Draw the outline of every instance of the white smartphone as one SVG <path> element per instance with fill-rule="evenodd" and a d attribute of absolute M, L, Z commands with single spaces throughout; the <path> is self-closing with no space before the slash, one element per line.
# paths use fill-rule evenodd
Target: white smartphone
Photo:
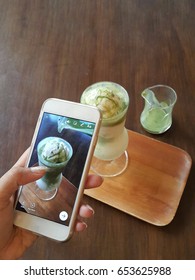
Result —
<path fill-rule="evenodd" d="M 22 186 L 19 191 L 15 207 L 14 224 L 38 234 L 60 241 L 65 241 L 70 238 L 73 232 L 86 180 L 97 139 L 101 121 L 101 113 L 97 108 L 73 102 L 52 98 L 45 100 L 39 116 L 34 135 L 32 140 L 29 158 L 26 166 L 31 167 L 41 165 L 47 167 L 46 174 L 40 179 L 35 182 Z"/>

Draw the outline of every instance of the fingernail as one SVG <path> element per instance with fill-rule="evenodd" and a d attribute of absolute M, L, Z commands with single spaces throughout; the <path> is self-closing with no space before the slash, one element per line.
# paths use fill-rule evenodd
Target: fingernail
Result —
<path fill-rule="evenodd" d="M 83 224 L 85 227 L 86 230 L 88 226 L 84 221 Z"/>
<path fill-rule="evenodd" d="M 90 205 L 86 205 L 88 209 L 92 211 L 93 215 L 94 215 L 95 211 L 94 210 Z"/>
<path fill-rule="evenodd" d="M 36 173 L 46 171 L 44 172 L 48 171 L 48 167 L 42 166 L 34 166 L 36 167 L 32 167 L 30 168 L 31 172 Z"/>

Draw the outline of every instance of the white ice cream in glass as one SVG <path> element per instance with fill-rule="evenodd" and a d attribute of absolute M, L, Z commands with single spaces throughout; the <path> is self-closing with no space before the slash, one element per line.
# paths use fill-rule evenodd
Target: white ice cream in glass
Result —
<path fill-rule="evenodd" d="M 128 161 L 128 156 L 126 151 L 128 144 L 128 133 L 125 127 L 126 114 L 128 109 L 129 103 L 129 96 L 127 92 L 123 87 L 118 84 L 111 82 L 98 82 L 88 87 L 83 93 L 81 97 L 81 103 L 89 105 L 96 106 L 102 113 L 102 122 L 97 143 L 94 154 L 95 158 L 92 163 L 92 169 L 97 173 L 103 176 L 108 177 L 115 176 L 120 174 L 126 169 Z"/>
<path fill-rule="evenodd" d="M 37 147 L 38 161 L 39 165 L 48 167 L 48 170 L 44 176 L 40 179 L 36 181 L 37 189 L 36 193 L 38 197 L 44 200 L 48 200 L 53 198 L 56 194 L 61 182 L 62 178 L 62 172 L 65 167 L 72 156 L 73 151 L 71 146 L 68 142 L 61 138 L 55 137 L 48 137 L 40 141 Z"/>

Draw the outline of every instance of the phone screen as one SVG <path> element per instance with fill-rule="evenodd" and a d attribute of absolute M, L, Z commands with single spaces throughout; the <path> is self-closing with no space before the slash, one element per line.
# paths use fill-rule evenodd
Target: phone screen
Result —
<path fill-rule="evenodd" d="M 86 160 L 92 137 L 95 127 L 95 123 L 49 113 L 45 112 L 42 117 L 37 136 L 29 163 L 29 167 L 40 165 L 44 165 L 48 167 L 48 170 L 44 176 L 35 182 L 25 185 L 22 188 L 16 208 L 17 210 L 62 224 L 68 226 L 70 221 L 72 212 L 77 194 Z"/>

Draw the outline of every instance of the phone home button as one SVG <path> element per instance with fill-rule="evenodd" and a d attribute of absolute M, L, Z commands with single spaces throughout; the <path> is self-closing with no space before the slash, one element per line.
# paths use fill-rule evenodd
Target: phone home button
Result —
<path fill-rule="evenodd" d="M 62 211 L 61 213 L 60 211 L 59 217 L 61 221 L 66 221 L 68 218 L 68 213 L 66 211 Z"/>

